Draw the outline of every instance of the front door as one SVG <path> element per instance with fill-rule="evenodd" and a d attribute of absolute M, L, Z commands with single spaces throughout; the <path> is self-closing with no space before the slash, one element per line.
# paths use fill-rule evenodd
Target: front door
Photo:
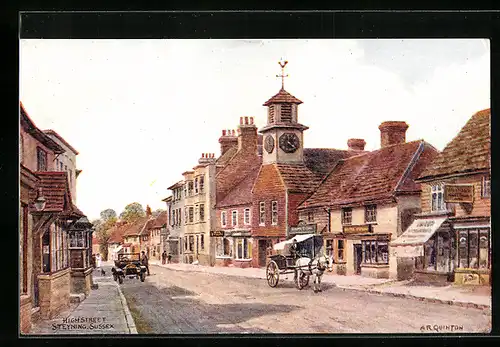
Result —
<path fill-rule="evenodd" d="M 264 267 L 266 266 L 267 250 L 267 240 L 260 240 L 258 241 L 259 249 L 259 265 L 260 267 Z"/>
<path fill-rule="evenodd" d="M 362 249 L 360 244 L 356 244 L 358 245 L 354 245 L 354 266 L 355 274 L 360 275 L 361 273 L 362 253 Z"/>

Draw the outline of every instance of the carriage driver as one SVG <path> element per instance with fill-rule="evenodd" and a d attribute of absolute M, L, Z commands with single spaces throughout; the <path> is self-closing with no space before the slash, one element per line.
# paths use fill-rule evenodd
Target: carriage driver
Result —
<path fill-rule="evenodd" d="M 296 239 L 293 239 L 292 244 L 290 247 L 290 254 L 294 257 L 292 258 L 297 258 L 298 256 L 298 247 Z"/>

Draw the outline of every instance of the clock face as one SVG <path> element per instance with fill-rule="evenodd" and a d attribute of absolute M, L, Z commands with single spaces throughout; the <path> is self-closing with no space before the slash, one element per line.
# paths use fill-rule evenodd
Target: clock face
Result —
<path fill-rule="evenodd" d="M 274 144 L 274 139 L 271 135 L 267 135 L 265 139 L 264 146 L 265 150 L 269 153 L 270 153 L 274 150 L 275 142 Z"/>
<path fill-rule="evenodd" d="M 286 153 L 292 153 L 296 151 L 299 147 L 300 143 L 300 141 L 298 137 L 295 133 L 285 133 L 279 137 L 279 145 L 282 150 Z"/>

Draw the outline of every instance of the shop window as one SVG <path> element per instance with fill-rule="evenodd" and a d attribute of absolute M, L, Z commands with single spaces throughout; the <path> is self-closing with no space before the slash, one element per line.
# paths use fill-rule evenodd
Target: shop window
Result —
<path fill-rule="evenodd" d="M 490 198 L 491 196 L 491 180 L 489 176 L 487 177 L 483 177 L 482 184 L 482 197 L 485 198 Z"/>
<path fill-rule="evenodd" d="M 342 208 L 342 212 L 341 219 L 343 225 L 351 225 L 352 223 L 352 208 Z"/>
<path fill-rule="evenodd" d="M 388 246 L 387 242 L 375 241 L 362 241 L 362 259 L 363 263 L 370 264 L 388 264 Z"/>
<path fill-rule="evenodd" d="M 251 245 L 248 238 L 238 238 L 236 242 L 236 246 L 237 250 L 236 255 L 236 259 L 250 259 L 251 257 Z"/>
<path fill-rule="evenodd" d="M 344 256 L 345 242 L 344 240 L 338 240 L 337 256 L 337 260 L 339 261 L 343 261 L 344 260 Z"/>
<path fill-rule="evenodd" d="M 224 227 L 227 225 L 227 213 L 226 211 L 222 211 L 221 214 L 221 226 Z"/>
<path fill-rule="evenodd" d="M 246 208 L 244 211 L 244 223 L 245 225 L 249 225 L 250 223 L 250 208 Z"/>
<path fill-rule="evenodd" d="M 188 189 L 187 194 L 188 196 L 192 196 L 193 194 L 193 183 L 194 182 L 190 181 L 188 183 Z"/>
<path fill-rule="evenodd" d="M 217 237 L 216 240 L 216 256 L 221 257 L 228 257 L 232 256 L 231 248 L 230 246 L 230 242 L 228 238 L 221 237 Z"/>
<path fill-rule="evenodd" d="M 277 225 L 278 221 L 278 202 L 276 201 L 272 201 L 272 225 Z"/>
<path fill-rule="evenodd" d="M 329 239 L 330 240 L 326 240 L 326 255 L 330 257 L 331 256 L 333 256 L 333 240 Z"/>
<path fill-rule="evenodd" d="M 489 257 L 490 249 L 490 229 L 468 229 L 459 231 L 459 267 L 462 268 L 485 269 L 489 268 L 490 261 Z"/>
<path fill-rule="evenodd" d="M 433 185 L 431 188 L 431 211 L 441 211 L 445 210 L 444 195 L 444 191 L 443 186 L 444 185 L 441 184 L 437 185 Z"/>
<path fill-rule="evenodd" d="M 376 205 L 368 205 L 366 206 L 365 207 L 365 222 L 368 223 L 372 223 L 376 222 L 377 218 L 377 212 Z"/>
<path fill-rule="evenodd" d="M 261 225 L 265 225 L 265 202 L 260 202 L 259 205 L 259 224 Z"/>

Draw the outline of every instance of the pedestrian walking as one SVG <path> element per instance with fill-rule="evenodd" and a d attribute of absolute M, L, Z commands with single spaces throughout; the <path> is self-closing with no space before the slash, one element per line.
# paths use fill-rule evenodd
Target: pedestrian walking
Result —
<path fill-rule="evenodd" d="M 166 262 L 167 257 L 167 253 L 165 250 L 162 254 L 162 264 L 165 264 Z"/>
<path fill-rule="evenodd" d="M 149 277 L 150 273 L 148 261 L 148 258 L 144 251 L 142 251 L 141 263 L 146 267 L 147 271 L 147 274 Z"/>
<path fill-rule="evenodd" d="M 172 256 L 169 252 L 167 259 L 167 261 L 170 265 L 172 257 Z"/>
<path fill-rule="evenodd" d="M 96 256 L 96 267 L 99 268 L 101 267 L 101 255 L 98 253 Z"/>

